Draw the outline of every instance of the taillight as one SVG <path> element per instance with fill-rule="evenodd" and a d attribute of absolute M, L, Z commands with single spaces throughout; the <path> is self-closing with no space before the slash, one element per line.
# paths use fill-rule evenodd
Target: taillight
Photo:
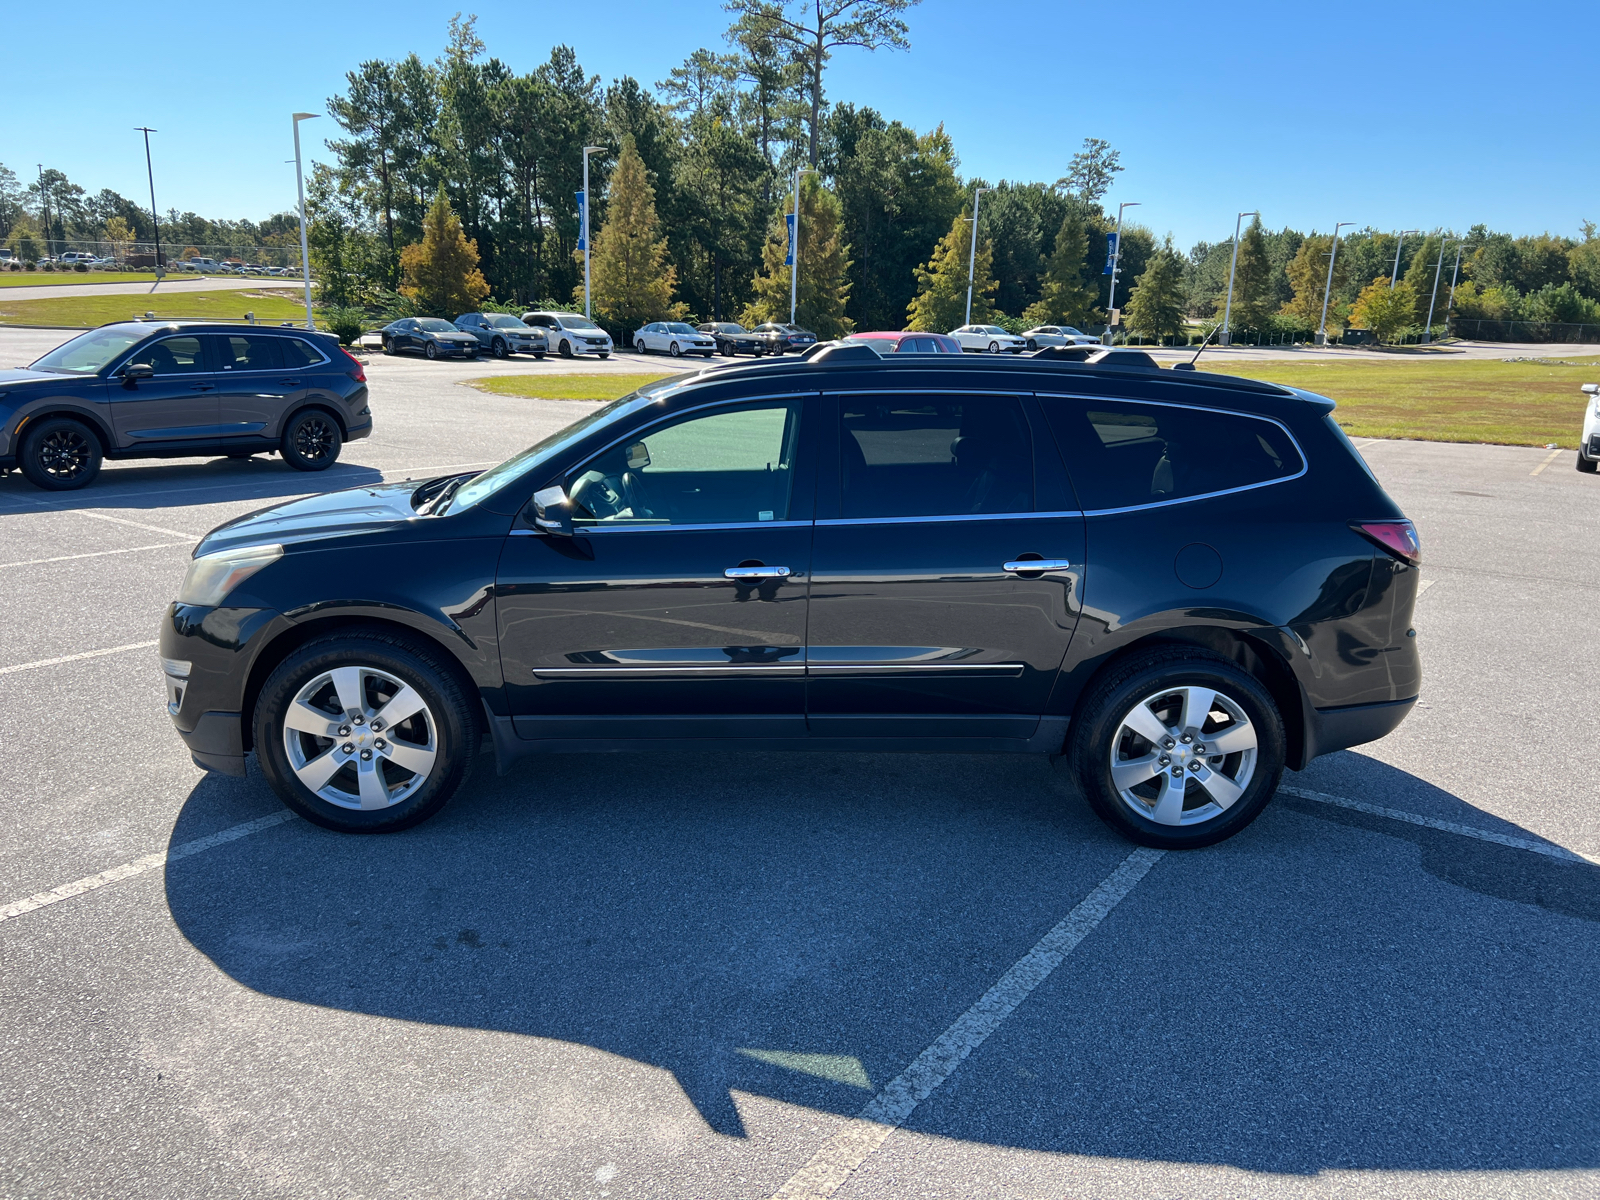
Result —
<path fill-rule="evenodd" d="M 1395 558 L 1412 567 L 1419 567 L 1421 560 L 1420 540 L 1412 522 L 1408 520 L 1392 521 L 1352 522 L 1350 527 L 1389 553 Z"/>
<path fill-rule="evenodd" d="M 358 382 L 366 383 L 366 378 L 363 365 L 341 346 L 340 351 L 347 359 L 352 369 L 347 372 L 352 379 Z"/>

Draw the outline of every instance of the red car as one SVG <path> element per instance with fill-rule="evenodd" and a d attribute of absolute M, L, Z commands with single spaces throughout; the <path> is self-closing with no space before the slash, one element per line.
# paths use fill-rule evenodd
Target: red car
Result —
<path fill-rule="evenodd" d="M 962 354 L 962 346 L 950 336 L 916 331 L 885 332 L 859 332 L 850 335 L 845 341 L 869 343 L 882 354 L 899 353 L 939 353 Z"/>

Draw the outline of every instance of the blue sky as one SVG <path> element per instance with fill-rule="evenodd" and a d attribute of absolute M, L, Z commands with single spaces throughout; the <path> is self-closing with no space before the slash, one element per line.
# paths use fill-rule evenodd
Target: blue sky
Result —
<path fill-rule="evenodd" d="M 1484 224 L 1516 233 L 1577 233 L 1582 219 L 1600 220 L 1600 137 L 1590 65 L 1600 29 L 1600 3 L 1418 5 L 1136 4 L 1094 8 L 1060 3 L 928 0 L 910 12 L 910 53 L 840 51 L 825 80 L 830 97 L 872 106 L 921 130 L 945 123 L 968 176 L 1054 181 L 1086 135 L 1106 138 L 1121 150 L 1125 171 L 1107 200 L 1141 202 L 1135 217 L 1181 245 L 1230 237 L 1236 211 L 1259 208 L 1269 227 L 1327 228 L 1340 219 L 1389 229 Z M 0 160 L 26 178 L 43 161 L 92 191 L 106 185 L 138 200 L 147 197 L 140 124 L 154 125 L 157 203 L 214 217 L 259 217 L 294 204 L 290 111 L 318 111 L 362 58 L 438 54 L 453 6 L 416 3 L 217 5 L 175 0 L 150 13 L 97 0 L 79 0 L 67 20 L 46 4 L 10 9 L 0 67 Z M 546 6 L 485 0 L 475 6 L 488 50 L 518 71 L 531 70 L 562 40 L 604 81 L 627 73 L 650 85 L 700 45 L 719 46 L 728 18 L 715 0 Z M 327 118 L 303 126 L 315 155 L 336 131 Z M 145 27 L 155 20 L 161 51 L 151 55 Z"/>

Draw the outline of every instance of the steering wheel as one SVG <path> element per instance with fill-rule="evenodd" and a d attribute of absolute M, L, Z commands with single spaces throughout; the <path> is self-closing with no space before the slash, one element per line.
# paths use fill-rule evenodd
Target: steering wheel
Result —
<path fill-rule="evenodd" d="M 622 476 L 605 476 L 595 470 L 585 473 L 573 486 L 571 500 L 597 519 L 615 518 L 630 506 L 624 495 L 624 486 Z"/>

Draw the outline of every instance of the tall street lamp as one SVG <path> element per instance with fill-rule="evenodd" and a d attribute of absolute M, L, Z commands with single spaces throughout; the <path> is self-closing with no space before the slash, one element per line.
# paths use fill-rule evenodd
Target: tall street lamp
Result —
<path fill-rule="evenodd" d="M 1330 259 L 1320 322 L 1315 344 L 1325 347 L 1326 341 L 1326 318 L 1331 296 L 1331 287 L 1340 229 L 1346 225 L 1350 225 L 1354 222 L 1341 222 L 1336 224 L 1331 246 Z"/>
<path fill-rule="evenodd" d="M 1242 217 L 1248 215 L 1259 218 L 1259 211 L 1239 213 L 1236 218 L 1236 229 L 1233 241 L 1233 247 L 1223 325 L 1218 344 L 1223 347 L 1231 344 L 1231 307 Z"/>
<path fill-rule="evenodd" d="M 302 255 L 302 270 L 306 316 L 306 329 L 314 330 L 307 238 L 306 209 L 305 205 L 299 123 L 307 119 L 316 119 L 320 114 L 308 113 L 293 113 L 292 118 L 293 124 L 299 208 L 300 244 Z"/>
<path fill-rule="evenodd" d="M 589 212 L 590 207 L 589 188 L 589 159 L 591 154 L 601 152 L 606 148 L 599 146 L 584 146 L 583 151 L 583 191 L 581 195 L 581 218 L 580 244 L 584 254 L 584 270 L 585 316 L 592 320 L 592 301 L 591 290 Z"/>
<path fill-rule="evenodd" d="M 1409 233 L 1417 233 L 1421 230 L 1402 230 L 1399 234 L 1393 271 L 1391 281 L 1391 291 L 1396 286 L 1398 274 L 1398 269 L 1404 237 Z"/>
<path fill-rule="evenodd" d="M 1119 210 L 1112 257 L 1110 289 L 1108 304 L 1108 326 L 1103 337 L 1104 344 L 1111 345 L 1113 338 L 1112 327 L 1117 321 L 1117 311 L 1115 307 L 1115 296 L 1117 280 L 1120 267 L 1120 232 L 1123 221 L 1123 212 L 1126 207 L 1139 206 L 1140 202 L 1126 202 L 1119 205 Z"/>
<path fill-rule="evenodd" d="M 48 193 L 43 177 L 42 163 L 38 164 L 39 187 L 44 223 L 44 231 L 46 243 L 46 261 L 51 260 L 51 231 L 49 214 Z"/>
<path fill-rule="evenodd" d="M 1442 262 L 1446 239 L 1442 238 L 1437 262 L 1435 278 L 1431 295 L 1429 312 L 1423 340 L 1425 344 L 1431 344 L 1432 323 L 1438 288 L 1442 271 Z"/>
<path fill-rule="evenodd" d="M 153 292 L 164 276 L 161 257 L 159 233 L 159 220 L 156 205 L 153 183 L 153 170 L 149 140 L 149 135 L 157 130 L 147 127 L 136 127 L 136 131 L 143 132 L 147 161 L 147 169 L 152 207 L 152 217 L 154 232 L 154 252 L 156 281 L 151 290 Z"/>
<path fill-rule="evenodd" d="M 1458 276 L 1462 253 L 1462 243 L 1458 241 L 1458 249 L 1453 273 L 1445 318 L 1447 326 L 1450 313 L 1453 308 L 1453 298 Z"/>
<path fill-rule="evenodd" d="M 800 178 L 803 174 L 818 173 L 815 168 L 805 167 L 797 167 L 795 172 L 794 189 L 794 207 L 790 219 L 789 248 L 791 271 L 791 299 L 790 326 L 795 325 L 797 312 L 797 294 L 799 243 Z"/>
<path fill-rule="evenodd" d="M 969 277 L 966 301 L 966 312 L 963 324 L 970 324 L 975 268 L 975 251 L 978 226 L 978 212 L 982 194 L 996 190 L 992 188 L 977 188 L 974 192 L 974 206 L 972 218 L 972 233 L 969 254 Z"/>

